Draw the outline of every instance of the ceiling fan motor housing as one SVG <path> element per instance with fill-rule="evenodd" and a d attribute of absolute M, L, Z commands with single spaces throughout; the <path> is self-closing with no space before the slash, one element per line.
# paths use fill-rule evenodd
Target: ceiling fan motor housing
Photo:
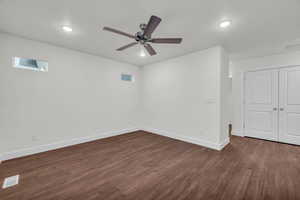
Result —
<path fill-rule="evenodd" d="M 135 39 L 136 41 L 144 44 L 145 43 L 149 40 L 148 38 L 144 36 L 144 32 L 142 31 L 138 32 L 135 34 Z"/>

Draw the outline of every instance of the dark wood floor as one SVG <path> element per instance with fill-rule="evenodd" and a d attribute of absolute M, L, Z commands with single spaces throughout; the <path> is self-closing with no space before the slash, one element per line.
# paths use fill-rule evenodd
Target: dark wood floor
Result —
<path fill-rule="evenodd" d="M 100 140 L 5 162 L 0 165 L 0 182 L 5 177 L 17 174 L 21 175 L 20 184 L 14 187 L 0 190 L 0 200 L 34 200 L 38 199 L 45 200 L 63 200 L 67 199 L 78 200 L 157 200 L 217 200 L 224 199 L 233 200 L 250 199 L 257 200 L 262 199 L 279 200 L 300 199 L 300 147 L 247 138 L 232 137 L 231 142 L 222 152 L 215 151 L 195 145 L 144 132 L 137 132 Z"/>

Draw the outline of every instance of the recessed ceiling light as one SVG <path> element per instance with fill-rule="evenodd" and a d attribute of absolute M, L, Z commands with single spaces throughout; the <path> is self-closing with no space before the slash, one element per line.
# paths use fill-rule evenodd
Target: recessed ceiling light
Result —
<path fill-rule="evenodd" d="M 72 32 L 73 31 L 71 27 L 67 26 L 64 26 L 62 27 L 63 31 L 68 32 Z"/>
<path fill-rule="evenodd" d="M 232 23 L 230 20 L 227 20 L 223 21 L 219 24 L 220 28 L 225 28 L 229 27 Z"/>

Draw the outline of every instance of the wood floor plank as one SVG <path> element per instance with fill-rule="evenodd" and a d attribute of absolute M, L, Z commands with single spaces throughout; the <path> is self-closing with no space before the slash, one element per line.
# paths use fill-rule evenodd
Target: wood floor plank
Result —
<path fill-rule="evenodd" d="M 146 132 L 136 132 L 86 143 L 8 161 L 0 164 L 0 181 L 9 176 L 17 174 L 21 175 L 20 184 L 14 187 L 0 190 L 0 200 L 92 200 L 101 199 L 110 200 L 202 200 L 237 200 L 241 199 L 248 200 L 265 200 L 269 199 L 280 200 L 292 200 L 300 199 L 300 147 L 296 146 L 248 138 L 232 137 L 231 143 L 221 152 Z"/>

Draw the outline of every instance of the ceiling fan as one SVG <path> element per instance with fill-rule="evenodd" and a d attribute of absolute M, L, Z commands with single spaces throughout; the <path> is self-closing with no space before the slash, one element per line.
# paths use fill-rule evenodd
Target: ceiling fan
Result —
<path fill-rule="evenodd" d="M 151 38 L 152 34 L 157 27 L 160 23 L 162 19 L 156 16 L 151 16 L 149 20 L 148 24 L 143 24 L 145 23 L 140 24 L 140 29 L 142 30 L 138 32 L 134 35 L 123 32 L 113 28 L 108 27 L 104 27 L 103 30 L 111 32 L 125 36 L 133 39 L 136 41 L 131 43 L 117 49 L 117 51 L 121 51 L 131 47 L 138 44 L 142 45 L 146 49 L 148 53 L 152 56 L 157 54 L 155 50 L 153 48 L 150 43 L 172 44 L 179 44 L 182 42 L 182 38 Z"/>

